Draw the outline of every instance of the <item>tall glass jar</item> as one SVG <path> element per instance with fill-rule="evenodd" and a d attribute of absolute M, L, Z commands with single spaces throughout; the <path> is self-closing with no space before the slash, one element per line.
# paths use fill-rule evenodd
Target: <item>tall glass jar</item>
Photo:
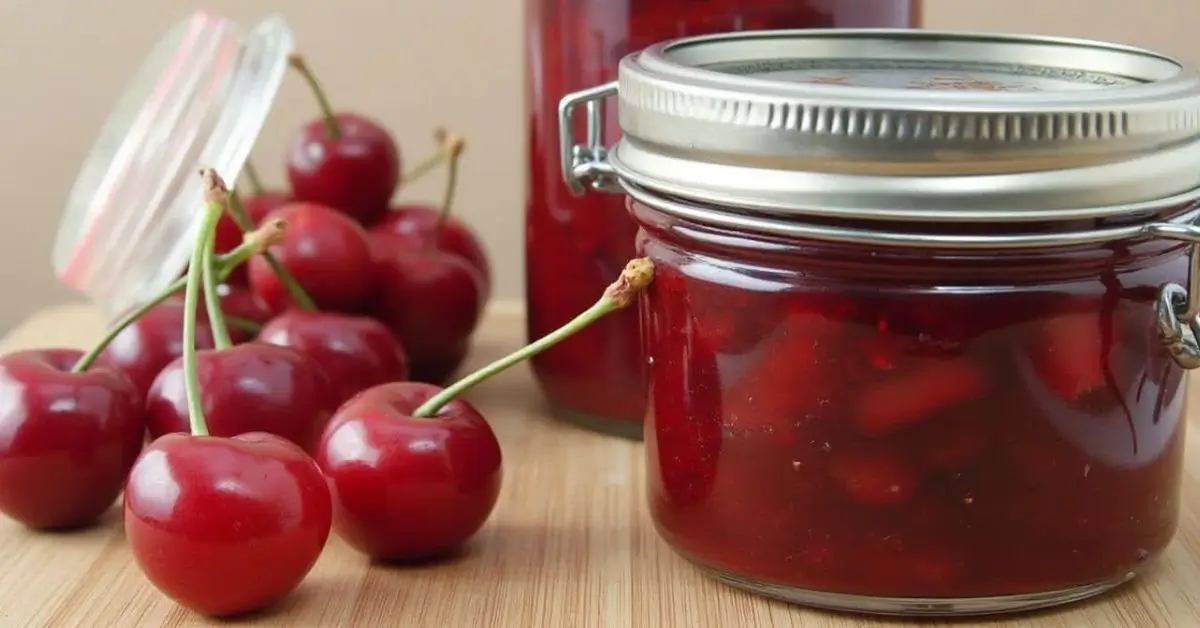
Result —
<path fill-rule="evenodd" d="M 1054 605 L 1098 594 L 1130 579 L 1171 542 L 1180 516 L 1186 370 L 1200 367 L 1200 226 L 1200 75 L 1151 52 L 1085 41 L 930 31 L 828 31 L 698 37 L 655 46 L 622 61 L 617 82 L 563 99 L 566 182 L 627 192 L 641 253 L 656 262 L 656 278 L 639 304 L 650 386 L 646 449 L 649 507 L 660 535 L 683 556 L 730 584 L 799 603 L 850 611 L 916 615 L 997 613 Z M 623 139 L 606 151 L 571 137 L 570 115 L 611 94 L 618 95 Z"/>
<path fill-rule="evenodd" d="M 557 106 L 566 93 L 615 79 L 617 62 L 627 54 L 668 38 L 743 30 L 849 27 L 910 27 L 920 25 L 920 0 L 527 0 L 526 7 L 528 139 L 528 181 L 526 207 L 526 289 L 528 332 L 532 339 L 556 329 L 592 303 L 633 253 L 636 227 L 628 217 L 619 198 L 606 196 L 573 197 L 561 184 Z M 533 359 L 534 372 L 557 415 L 587 426 L 640 439 L 645 405 L 644 372 L 635 311 L 615 314 Z M 618 139 L 618 125 L 610 114 L 602 139 L 607 146 Z"/>

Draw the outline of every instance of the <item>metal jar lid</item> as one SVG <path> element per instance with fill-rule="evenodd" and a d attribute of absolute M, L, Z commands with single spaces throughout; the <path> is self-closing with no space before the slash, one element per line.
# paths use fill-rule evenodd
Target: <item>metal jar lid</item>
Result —
<path fill-rule="evenodd" d="M 1070 39 L 916 30 L 854 29 L 732 33 L 683 39 L 657 45 L 623 59 L 616 82 L 567 96 L 560 107 L 565 182 L 578 194 L 587 186 L 612 189 L 617 181 L 672 197 L 769 214 L 922 221 L 1029 221 L 1056 218 L 1131 214 L 1168 201 L 1188 202 L 1200 195 L 1200 75 L 1168 57 L 1132 47 Z M 603 100 L 616 94 L 622 138 L 613 148 L 600 145 Z M 588 138 L 573 138 L 574 110 L 584 105 L 588 112 Z"/>

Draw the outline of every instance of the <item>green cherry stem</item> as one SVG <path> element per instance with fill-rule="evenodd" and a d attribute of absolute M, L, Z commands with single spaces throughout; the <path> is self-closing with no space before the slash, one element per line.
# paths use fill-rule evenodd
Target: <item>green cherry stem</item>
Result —
<path fill-rule="evenodd" d="M 231 315 L 225 315 L 224 318 L 229 328 L 253 335 L 259 333 L 263 326 L 254 321 L 244 318 Z"/>
<path fill-rule="evenodd" d="M 654 264 L 647 258 L 637 258 L 628 262 L 617 281 L 608 286 L 599 300 L 582 313 L 561 327 L 524 347 L 465 376 L 429 399 L 415 410 L 413 417 L 427 418 L 436 416 L 443 406 L 480 383 L 522 361 L 550 348 L 610 313 L 628 306 L 633 302 L 635 296 L 652 282 L 654 274 Z"/>
<path fill-rule="evenodd" d="M 227 349 L 233 345 L 226 319 L 220 305 L 220 296 L 217 289 L 218 281 L 217 277 L 218 269 L 215 264 L 214 244 L 216 223 L 214 221 L 213 228 L 201 241 L 202 251 L 202 266 L 196 267 L 201 274 L 201 282 L 205 305 L 212 331 L 215 349 L 220 350 Z"/>
<path fill-rule="evenodd" d="M 198 377 L 197 353 L 196 344 L 198 309 L 204 265 L 204 255 L 207 245 L 228 202 L 229 194 L 223 182 L 214 170 L 208 169 L 203 171 L 204 183 L 204 199 L 205 205 L 203 219 L 193 250 L 185 287 L 182 358 L 191 433 L 195 436 L 208 436 L 208 430 L 202 407 Z"/>
<path fill-rule="evenodd" d="M 446 182 L 442 202 L 435 226 L 435 233 L 439 231 L 449 217 L 452 208 L 457 186 L 459 170 L 459 161 L 462 153 L 465 148 L 465 140 L 456 134 L 447 134 L 442 139 L 444 151 L 448 156 Z"/>
<path fill-rule="evenodd" d="M 302 56 L 297 53 L 291 53 L 288 58 L 289 63 L 301 76 L 309 86 L 317 102 L 320 113 L 325 125 L 328 138 L 332 140 L 337 140 L 341 138 L 341 131 L 331 106 L 324 90 Z"/>
<path fill-rule="evenodd" d="M 77 361 L 71 370 L 78 373 L 88 370 L 121 332 L 145 315 L 149 311 L 186 287 L 187 276 L 178 279 L 162 292 L 122 317 L 108 329 L 100 341 Z M 224 281 L 234 269 L 254 255 L 259 253 L 276 238 L 280 236 L 285 222 L 281 220 L 248 234 L 242 245 L 232 251 L 216 257 L 215 263 L 218 269 L 217 275 L 220 281 Z"/>
<path fill-rule="evenodd" d="M 317 311 L 315 303 L 299 282 L 265 247 L 261 252 L 265 260 L 284 285 L 290 297 L 299 309 L 306 311 Z M 253 226 L 240 201 L 239 195 L 231 191 L 227 210 L 237 225 L 248 233 Z M 278 244 L 278 241 L 271 244 Z"/>
<path fill-rule="evenodd" d="M 265 189 L 257 172 L 251 161 L 247 160 L 243 167 L 242 173 L 246 179 L 252 195 L 261 195 Z"/>

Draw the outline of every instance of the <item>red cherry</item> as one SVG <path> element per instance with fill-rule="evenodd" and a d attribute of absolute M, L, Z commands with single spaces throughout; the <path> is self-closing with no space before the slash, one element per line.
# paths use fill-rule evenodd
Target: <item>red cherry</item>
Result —
<path fill-rule="evenodd" d="M 395 142 L 386 128 L 371 119 L 352 113 L 333 113 L 323 91 L 301 57 L 294 54 L 290 61 L 310 85 L 321 109 L 321 116 L 300 128 L 291 142 L 287 158 L 287 174 L 293 193 L 298 200 L 322 204 L 336 209 L 366 225 L 371 224 L 386 211 L 400 179 L 400 155 Z"/>
<path fill-rule="evenodd" d="M 84 353 L 73 349 L 46 349 L 16 352 L 0 358 L 0 387 L 4 392 L 4 402 L 0 408 L 0 512 L 28 526 L 39 528 L 65 528 L 91 523 L 112 505 L 122 488 L 127 475 L 143 446 L 144 424 L 140 394 L 130 379 L 116 368 L 97 362 L 81 373 L 71 371 Z"/>
<path fill-rule="evenodd" d="M 254 194 L 245 198 L 241 199 L 242 206 L 252 224 L 256 226 L 261 225 L 265 217 L 271 212 L 281 206 L 291 203 L 295 200 L 290 192 L 278 191 L 267 191 Z"/>
<path fill-rule="evenodd" d="M 423 205 L 402 205 L 394 208 L 371 228 L 371 232 L 396 236 L 395 245 L 413 248 L 439 248 L 443 251 L 463 258 L 478 271 L 482 279 L 486 297 L 490 293 L 491 279 L 490 263 L 480 242 L 473 232 L 465 223 L 451 216 L 439 221 L 440 209 Z"/>
<path fill-rule="evenodd" d="M 309 356 L 322 366 L 330 381 L 339 405 L 360 391 L 387 382 L 408 379 L 408 358 L 402 347 L 384 324 L 373 318 L 332 313 L 291 310 L 271 320 L 260 332 L 258 338 L 260 342 L 293 348 Z"/>
<path fill-rule="evenodd" d="M 290 348 L 258 343 L 249 343 L 222 350 L 197 351 L 197 372 L 201 395 L 201 406 L 207 419 L 209 433 L 215 436 L 230 437 L 249 432 L 267 432 L 289 440 L 310 452 L 336 407 L 336 400 L 330 383 L 320 365 L 310 357 Z M 152 437 L 157 438 L 170 433 L 186 433 L 190 431 L 183 362 L 179 359 L 169 363 L 154 381 L 146 398 L 147 426 Z"/>
<path fill-rule="evenodd" d="M 270 310 L 255 293 L 246 288 L 222 284 L 217 288 L 220 299 L 220 305 L 224 314 L 244 319 L 253 322 L 263 324 L 272 318 L 273 314 Z M 203 309 L 203 300 L 200 305 Z"/>
<path fill-rule="evenodd" d="M 300 583 L 317 561 L 331 531 L 331 497 L 325 481 L 312 459 L 292 443 L 272 435 L 255 433 L 226 438 L 168 435 L 149 445 L 132 469 L 124 496 L 124 532 L 135 560 L 154 586 L 185 607 L 209 616 L 228 616 L 258 610 L 282 598 Z"/>
<path fill-rule="evenodd" d="M 295 203 L 278 208 L 267 216 L 271 219 L 283 219 L 288 225 L 283 244 L 269 247 L 269 252 L 291 273 L 320 308 L 352 312 L 361 310 L 372 296 L 375 285 L 372 269 L 371 254 L 365 231 L 355 222 L 330 208 L 310 203 Z M 263 256 L 256 256 L 249 261 L 250 284 L 253 290 L 272 311 L 281 312 L 292 303 L 285 285 Z"/>
<path fill-rule="evenodd" d="M 433 418 L 413 418 L 414 410 L 442 390 L 433 385 L 409 382 L 384 384 L 363 392 L 340 409 L 322 437 L 315 457 L 328 479 L 334 497 L 335 529 L 350 545 L 374 558 L 396 561 L 418 560 L 441 556 L 461 546 L 483 526 L 497 501 L 502 478 L 501 449 L 491 428 L 477 410 L 460 398 L 447 403 Z"/>
<path fill-rule="evenodd" d="M 116 336 L 102 356 L 106 362 L 119 368 L 132 380 L 139 393 L 143 395 L 148 391 L 155 378 L 164 367 L 182 355 L 183 345 L 182 327 L 185 309 L 182 298 L 173 297 L 152 308 Z M 214 346 L 211 328 L 205 319 L 197 322 L 197 348 L 208 349 Z"/>
<path fill-rule="evenodd" d="M 411 251 L 401 248 L 385 253 L 380 243 L 391 241 L 390 237 L 376 235 L 375 272 L 380 287 L 374 314 L 392 330 L 406 350 L 410 359 L 412 379 L 432 383 L 443 383 L 460 366 L 480 317 L 484 300 L 483 281 L 478 272 L 464 259 L 438 250 Z"/>
<path fill-rule="evenodd" d="M 217 223 L 214 236 L 214 251 L 218 254 L 223 254 L 232 251 L 242 244 L 244 235 L 242 229 L 227 215 L 223 215 Z M 248 277 L 245 265 L 240 265 L 231 272 L 226 279 L 227 283 L 239 286 L 247 285 Z"/>

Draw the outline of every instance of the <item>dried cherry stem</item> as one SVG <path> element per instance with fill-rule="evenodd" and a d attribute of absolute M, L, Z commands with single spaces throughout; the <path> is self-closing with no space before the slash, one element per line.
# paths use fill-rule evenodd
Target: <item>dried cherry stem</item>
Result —
<path fill-rule="evenodd" d="M 195 436 L 208 436 L 208 430 L 202 407 L 198 377 L 197 352 L 196 345 L 198 309 L 204 265 L 205 253 L 220 218 L 225 211 L 230 196 L 227 187 L 214 170 L 208 169 L 203 171 L 204 183 L 204 199 L 205 205 L 203 219 L 192 254 L 185 291 L 182 358 L 191 433 Z"/>
<path fill-rule="evenodd" d="M 452 151 L 457 150 L 460 154 L 466 143 L 461 136 L 447 131 L 440 127 L 435 130 L 434 136 L 437 147 L 434 151 L 417 164 L 402 174 L 398 188 L 401 189 L 408 184 L 414 182 L 452 157 Z M 457 142 L 456 146 L 453 142 Z"/>
<path fill-rule="evenodd" d="M 317 102 L 319 110 L 324 122 L 329 139 L 336 140 L 341 139 L 341 131 L 331 106 L 324 90 L 307 64 L 303 56 L 297 53 L 291 53 L 288 58 L 289 63 L 301 76 L 308 84 Z"/>
<path fill-rule="evenodd" d="M 290 297 L 299 309 L 307 311 L 317 311 L 315 303 L 296 279 L 267 249 L 262 249 L 262 255 L 268 264 L 284 285 Z M 248 234 L 253 226 L 236 192 L 230 192 L 227 210 L 234 222 Z"/>
<path fill-rule="evenodd" d="M 243 167 L 242 173 L 246 179 L 247 182 L 253 195 L 262 195 L 265 189 L 259 176 L 251 161 L 247 160 Z"/>
<path fill-rule="evenodd" d="M 121 332 L 141 318 L 149 311 L 180 291 L 186 289 L 187 275 L 174 282 L 165 290 L 122 317 L 106 331 L 100 342 L 83 355 L 72 368 L 72 372 L 83 372 L 89 369 Z M 271 240 L 273 232 L 282 230 L 284 221 L 277 221 L 247 235 L 242 245 L 226 254 L 214 257 L 219 280 L 223 282 L 235 269 L 255 254 L 261 253 Z"/>
<path fill-rule="evenodd" d="M 429 399 L 414 411 L 413 416 L 424 418 L 435 417 L 442 407 L 473 387 L 512 366 L 550 348 L 610 313 L 629 306 L 637 295 L 652 282 L 654 275 L 654 264 L 647 258 L 635 258 L 627 263 L 619 278 L 607 287 L 598 301 L 566 324 L 520 349 L 465 376 Z"/>
<path fill-rule="evenodd" d="M 451 212 L 456 191 L 459 171 L 459 161 L 462 153 L 465 148 L 465 139 L 456 134 L 450 133 L 439 138 L 444 150 L 448 156 L 446 182 L 441 207 L 435 225 L 435 231 L 440 229 L 449 217 Z"/>

